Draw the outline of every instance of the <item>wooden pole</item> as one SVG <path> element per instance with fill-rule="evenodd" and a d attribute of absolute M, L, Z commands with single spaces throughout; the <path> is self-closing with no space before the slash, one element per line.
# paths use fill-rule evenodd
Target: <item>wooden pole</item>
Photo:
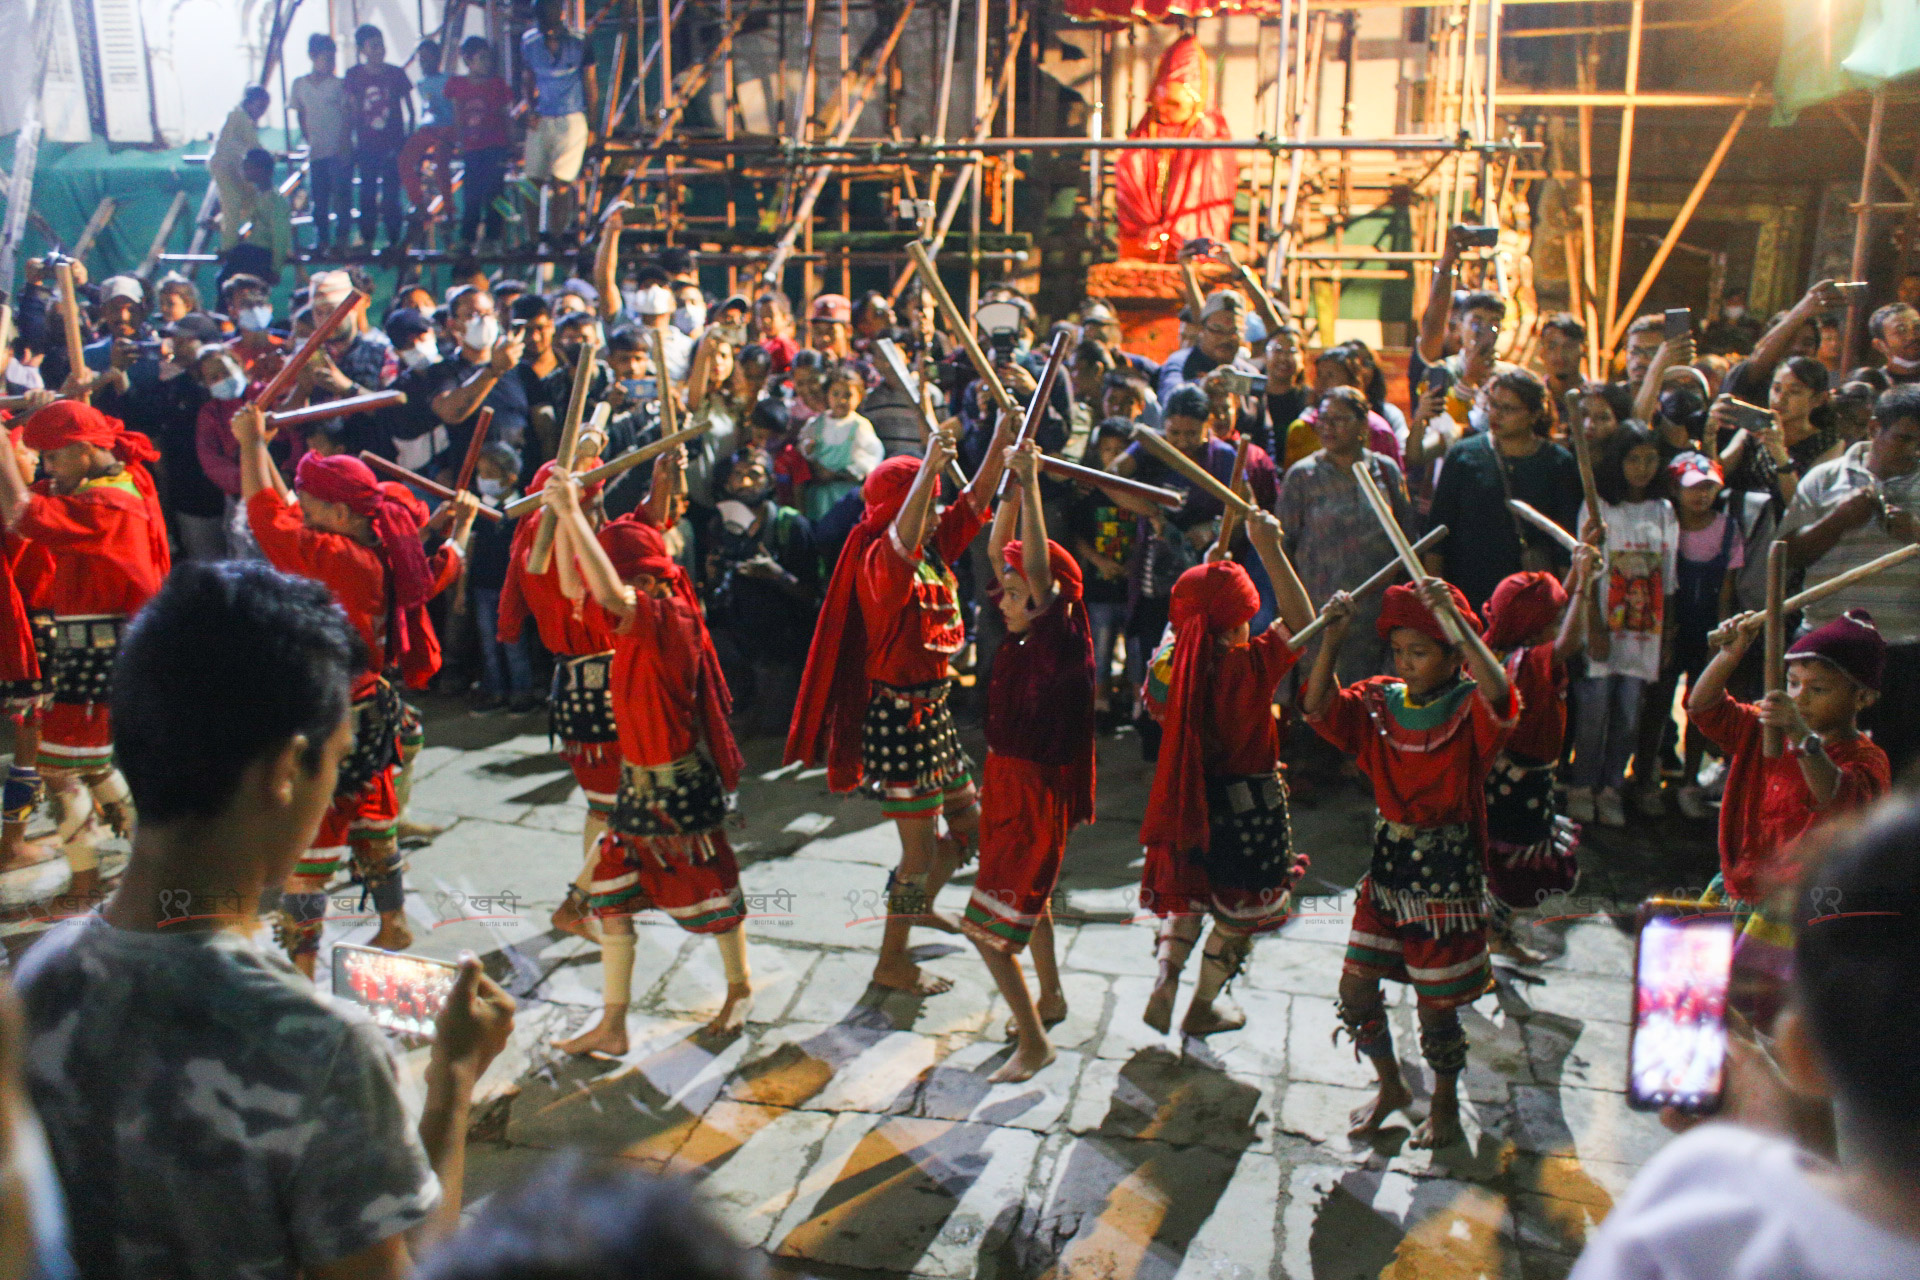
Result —
<path fill-rule="evenodd" d="M 1610 333 L 1619 313 L 1618 304 L 1636 109 L 1630 97 L 1622 112 L 1608 255 L 1609 263 L 1606 285 L 1606 304 L 1603 319 Z M 1645 0 L 1632 0 L 1625 82 L 1625 93 L 1637 94 Z M 1609 342 L 1605 352 L 1605 362 L 1610 365 L 1613 349 Z"/>
<path fill-rule="evenodd" d="M 100 200 L 75 244 L 71 256 L 77 260 L 83 259 L 92 247 L 99 234 L 113 217 L 117 207 L 115 199 L 109 196 Z"/>
<path fill-rule="evenodd" d="M 1920 553 L 1920 543 L 1911 543 L 1804 590 L 1786 599 L 1781 606 L 1783 616 L 1797 612 L 1861 581 L 1904 563 Z"/>
<path fill-rule="evenodd" d="M 998 377 L 992 365 L 979 346 L 970 321 L 962 315 L 942 282 L 925 245 L 914 240 L 906 247 L 914 266 L 920 273 L 924 285 L 945 319 L 955 338 L 966 352 L 981 379 L 985 381 L 998 407 L 1009 413 L 1020 413 L 1020 407 Z"/>
<path fill-rule="evenodd" d="M 178 219 L 184 211 L 187 200 L 186 192 L 176 193 L 160 223 L 149 249 L 141 264 L 136 270 L 135 275 L 144 281 L 150 279 L 171 236 Z"/>
<path fill-rule="evenodd" d="M 589 340 L 578 348 L 569 401 L 556 453 L 555 470 L 570 470 L 574 464 L 587 393 L 595 366 L 596 348 Z M 547 572 L 551 561 L 552 547 L 557 528 L 557 515 L 550 508 L 542 511 L 539 527 L 528 553 L 527 570 L 535 575 Z M 663 426 L 667 423 L 666 404 L 672 395 L 662 362 L 654 371 L 662 402 Z"/>
<path fill-rule="evenodd" d="M 1350 599 L 1358 600 L 1382 588 L 1404 569 L 1404 563 L 1396 553 L 1396 557 L 1349 592 Z M 1297 652 L 1305 647 L 1327 625 L 1328 615 L 1322 613 L 1300 631 L 1289 638 L 1289 647 Z M 1418 553 L 1438 544 L 1448 534 L 1448 527 L 1443 524 L 1435 527 L 1412 545 L 1412 550 Z"/>
<path fill-rule="evenodd" d="M 84 344 L 81 328 L 77 292 L 70 260 L 62 260 L 55 267 L 59 287 L 65 343 L 69 362 L 69 378 L 87 379 L 88 373 L 84 358 Z M 80 398 L 85 399 L 91 393 L 83 393 Z"/>
<path fill-rule="evenodd" d="M 1770 545 L 1767 563 L 1767 597 L 1764 638 L 1764 676 L 1766 693 L 1784 691 L 1785 609 L 1785 579 L 1787 564 L 1787 544 L 1782 540 L 1776 540 Z M 1763 733 L 1763 753 L 1768 758 L 1779 758 L 1784 748 L 1783 736 L 1779 730 L 1769 727 Z"/>
<path fill-rule="evenodd" d="M 363 450 L 358 456 L 370 469 L 387 477 L 418 488 L 428 494 L 446 501 L 452 501 L 456 491 L 394 462 L 370 451 Z M 482 506 L 478 512 L 479 517 L 494 522 L 505 518 L 501 512 Z"/>
<path fill-rule="evenodd" d="M 1539 529 L 1570 554 L 1578 549 L 1581 544 L 1577 538 L 1532 505 L 1518 499 L 1508 499 L 1507 506 L 1514 514 Z"/>
<path fill-rule="evenodd" d="M 315 423 L 362 412 L 405 405 L 407 401 L 406 393 L 396 390 L 387 390 L 354 396 L 282 412 L 271 412 L 266 415 L 267 425 L 276 431 L 285 428 L 302 428 Z"/>
<path fill-rule="evenodd" d="M 1063 460 L 1049 455 L 1043 455 L 1039 464 L 1042 471 L 1058 477 L 1101 489 L 1111 494 L 1143 498 L 1171 510 L 1177 510 L 1186 504 L 1186 495 L 1175 490 L 1153 485 Z"/>
<path fill-rule="evenodd" d="M 1240 513 L 1230 509 L 1223 515 L 1214 546 L 1209 552 L 1208 559 L 1222 559 L 1227 556 L 1233 539 L 1238 533 Z M 1247 492 L 1245 478 L 1247 458 L 1251 442 L 1249 434 L 1242 433 L 1236 449 L 1235 461 L 1228 487 L 1236 493 L 1245 496 Z"/>
<path fill-rule="evenodd" d="M 1687 226 L 1750 112 L 1751 107 L 1743 107 L 1732 120 L 1708 162 L 1699 175 L 1626 304 L 1614 317 L 1604 344 L 1610 351 L 1618 344 L 1635 311 L 1647 294 Z M 1761 87 L 1755 85 L 1755 94 Z"/>
<path fill-rule="evenodd" d="M 1391 507 L 1373 479 L 1366 461 L 1354 463 L 1351 470 L 1365 498 L 1395 549 L 1412 582 L 1417 585 L 1428 574 L 1393 513 Z M 1466 639 L 1464 624 L 1450 605 L 1438 615 L 1437 620 L 1453 645 L 1462 645 Z"/>
<path fill-rule="evenodd" d="M 1597 246 L 1592 180 L 1592 139 L 1593 107 L 1583 105 L 1578 108 L 1578 142 L 1579 206 L 1584 303 L 1582 314 L 1589 336 L 1587 355 L 1588 379 L 1599 379 L 1603 372 L 1600 320 L 1595 294 L 1599 278 L 1596 260 Z M 1579 69 L 1581 85 L 1589 88 L 1594 75 L 1589 55 L 1583 51 Z"/>
<path fill-rule="evenodd" d="M 582 487 L 609 480 L 676 447 L 707 433 L 713 424 L 710 418 L 700 423 L 631 450 L 608 462 L 579 474 L 576 478 Z M 520 518 L 539 509 L 544 500 L 541 492 L 537 491 L 507 504 L 503 511 L 508 518 Z"/>
<path fill-rule="evenodd" d="M 1253 510 L 1252 504 L 1187 456 L 1156 432 L 1142 425 L 1135 425 L 1132 438 L 1173 470 L 1178 472 L 1211 497 L 1220 502 L 1229 510 L 1236 511 L 1243 517 Z"/>
<path fill-rule="evenodd" d="M 350 314 L 368 301 L 368 294 L 352 289 L 327 318 L 320 322 L 292 358 L 284 362 L 278 373 L 249 403 L 256 407 L 269 410 L 292 384 L 306 364 Z"/>
<path fill-rule="evenodd" d="M 1027 406 L 1022 427 L 1015 441 L 1016 448 L 1023 446 L 1035 438 L 1040 422 L 1044 419 L 1053 390 L 1067 357 L 1070 341 L 1065 331 L 1055 334 L 1046 363 L 1034 393 Z M 1009 468 L 1002 471 L 995 499 L 1003 497 L 1012 479 L 1013 471 Z"/>
<path fill-rule="evenodd" d="M 1887 85 L 1883 82 L 1874 92 L 1865 149 L 1852 255 L 1850 280 L 1865 280 L 1868 266 L 1873 213 L 1872 198 L 1873 174 L 1880 157 L 1881 140 L 1887 97 Z M 1850 299 L 1844 343 L 1842 367 L 1852 368 L 1860 361 L 1866 314 L 1865 298 Z"/>

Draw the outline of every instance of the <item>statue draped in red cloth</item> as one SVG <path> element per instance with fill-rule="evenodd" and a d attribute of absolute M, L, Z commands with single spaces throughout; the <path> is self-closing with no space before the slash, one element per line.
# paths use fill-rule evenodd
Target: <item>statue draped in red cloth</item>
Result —
<path fill-rule="evenodd" d="M 1233 150 L 1163 150 L 1131 149 L 1120 152 L 1115 172 L 1121 259 L 1172 262 L 1182 242 L 1197 237 L 1225 240 L 1230 227 L 1237 180 L 1237 156 Z M 1207 57 L 1194 35 L 1182 35 L 1162 56 L 1151 91 L 1149 109 L 1128 136 L 1136 138 L 1225 138 L 1230 136 L 1223 114 L 1210 106 L 1210 77 Z"/>

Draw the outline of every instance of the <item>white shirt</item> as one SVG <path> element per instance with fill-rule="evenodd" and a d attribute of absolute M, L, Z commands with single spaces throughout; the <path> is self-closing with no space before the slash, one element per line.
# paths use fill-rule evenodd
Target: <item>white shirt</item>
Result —
<path fill-rule="evenodd" d="M 1670 1142 L 1644 1169 L 1591 1238 L 1569 1280 L 1909 1280 L 1920 1275 L 1920 1240 L 1897 1236 L 1838 1203 L 1810 1175 L 1824 1164 L 1781 1138 L 1725 1123 L 1709 1123 Z"/>
<path fill-rule="evenodd" d="M 1670 503 L 1662 497 L 1613 505 L 1602 500 L 1602 518 L 1606 527 L 1603 608 L 1611 646 L 1605 662 L 1589 657 L 1588 676 L 1620 675 L 1652 681 L 1660 677 L 1661 639 L 1664 627 L 1666 598 L 1677 590 L 1678 518 Z M 1584 528 L 1588 514 L 1584 505 L 1574 528 Z"/>
<path fill-rule="evenodd" d="M 289 88 L 289 105 L 298 112 L 312 159 L 329 159 L 343 156 L 349 151 L 350 139 L 349 105 L 342 78 L 333 75 L 322 77 L 310 73 L 294 80 Z"/>

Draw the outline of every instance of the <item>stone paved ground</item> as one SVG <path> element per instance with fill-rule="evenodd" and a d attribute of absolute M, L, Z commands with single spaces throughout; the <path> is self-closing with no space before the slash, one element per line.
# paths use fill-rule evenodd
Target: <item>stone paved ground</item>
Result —
<path fill-rule="evenodd" d="M 716 1044 L 697 1034 L 723 988 L 716 948 L 655 918 L 639 922 L 631 1052 L 620 1062 L 566 1059 L 547 1044 L 591 1020 L 600 1003 L 598 955 L 587 943 L 548 931 L 545 920 L 579 865 L 582 800 L 537 717 L 475 719 L 429 702 L 429 744 L 418 765 L 413 816 L 450 825 L 411 860 L 409 909 L 425 955 L 476 951 L 522 1003 L 513 1045 L 486 1076 L 470 1158 L 469 1211 L 557 1148 L 578 1147 L 697 1178 L 723 1219 L 794 1275 L 946 1277 L 1522 1277 L 1562 1276 L 1585 1235 L 1665 1136 L 1652 1118 L 1627 1110 L 1621 1091 L 1631 941 L 1617 917 L 1653 887 L 1700 886 L 1711 871 L 1711 831 L 1676 820 L 1597 836 L 1585 852 L 1582 893 L 1534 934 L 1551 961 L 1531 970 L 1501 967 L 1498 990 L 1468 1009 L 1467 1146 L 1438 1154 L 1405 1150 L 1405 1126 L 1361 1146 L 1345 1138 L 1345 1114 L 1365 1097 L 1371 1071 L 1332 1043 L 1334 995 L 1352 890 L 1365 866 L 1372 809 L 1355 784 L 1329 776 L 1295 794 L 1295 842 L 1315 858 L 1299 920 L 1259 947 L 1234 993 L 1250 1014 L 1246 1029 L 1202 1042 L 1155 1034 L 1139 1020 L 1153 971 L 1151 927 L 1132 918 L 1147 775 L 1131 737 L 1103 741 L 1099 823 L 1074 835 L 1063 880 L 1058 939 L 1071 1015 L 1055 1034 L 1060 1059 L 1027 1084 L 991 1086 L 985 1077 L 1006 1057 L 1005 1008 L 969 944 L 928 931 L 918 955 L 954 989 L 924 1001 L 868 988 L 881 891 L 898 843 L 871 801 L 830 796 L 820 773 L 777 768 L 778 743 L 751 741 L 739 833 L 757 999 L 746 1033 Z M 1421 1080 L 1410 997 L 1389 988 L 1396 1043 L 1414 1081 Z M 373 931 L 343 890 L 325 942 L 364 941 Z M 963 872 L 941 901 L 959 910 L 971 879 Z M 0 885 L 0 898 L 32 892 L 28 884 Z M 402 1064 L 415 1088 L 421 1054 Z"/>

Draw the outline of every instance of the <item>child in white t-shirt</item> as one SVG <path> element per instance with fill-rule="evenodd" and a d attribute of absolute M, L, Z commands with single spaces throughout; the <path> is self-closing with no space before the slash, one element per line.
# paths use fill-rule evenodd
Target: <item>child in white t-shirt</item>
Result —
<path fill-rule="evenodd" d="M 1572 684 L 1575 752 L 1570 775 L 1567 815 L 1575 821 L 1625 826 L 1623 795 L 1628 761 L 1635 753 L 1645 691 L 1660 679 L 1667 600 L 1677 589 L 1678 518 L 1671 504 L 1660 495 L 1661 459 L 1655 438 L 1642 427 L 1627 423 L 1616 430 L 1595 470 L 1605 531 L 1603 568 L 1597 579 L 1600 599 L 1590 645 L 1587 675 Z M 1634 768 L 1644 810 L 1658 811 L 1660 800 L 1657 761 L 1637 760 Z M 1584 533 L 1594 515 L 1583 506 L 1578 525 Z"/>
<path fill-rule="evenodd" d="M 818 521 L 846 494 L 859 487 L 867 474 L 885 458 L 884 448 L 871 422 L 857 411 L 867 390 L 863 373 L 854 365 L 840 365 L 827 374 L 827 409 L 811 418 L 801 430 L 799 448 L 813 466 L 814 477 L 805 494 L 804 514 L 811 520 Z"/>
<path fill-rule="evenodd" d="M 1890 798 L 1834 843 L 1799 892 L 1792 992 L 1765 1051 L 1742 1033 L 1735 1035 L 1722 1112 L 1737 1123 L 1707 1123 L 1681 1136 L 1653 1158 L 1590 1240 L 1570 1280 L 1909 1280 L 1920 1275 L 1920 1032 L 1907 1010 L 1920 980 L 1915 904 L 1920 902 L 1920 804 Z M 1777 1134 L 1742 1125 L 1782 1129 L 1784 1116 L 1830 1101 L 1838 1158 L 1829 1162 Z"/>

